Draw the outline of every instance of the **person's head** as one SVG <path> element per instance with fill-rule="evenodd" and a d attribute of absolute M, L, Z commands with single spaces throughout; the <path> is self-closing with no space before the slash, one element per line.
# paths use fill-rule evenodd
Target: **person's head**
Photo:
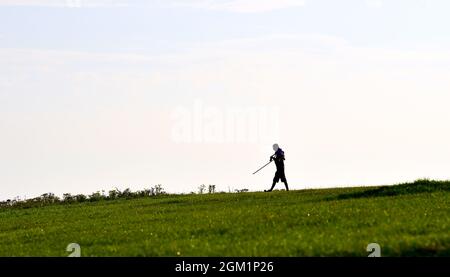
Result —
<path fill-rule="evenodd" d="M 274 144 L 273 146 L 273 150 L 276 151 L 279 149 L 279 145 L 278 144 Z"/>

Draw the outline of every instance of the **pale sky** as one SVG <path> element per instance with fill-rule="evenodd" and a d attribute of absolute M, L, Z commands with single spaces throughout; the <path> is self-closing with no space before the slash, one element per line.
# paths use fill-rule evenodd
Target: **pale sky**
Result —
<path fill-rule="evenodd" d="M 261 190 L 269 188 L 275 170 L 273 164 L 256 175 L 250 174 L 268 161 L 273 143 L 279 143 L 286 153 L 286 174 L 292 189 L 344 186 L 390 184 L 422 178 L 450 179 L 450 33 L 450 0 L 356 0 L 352 1 L 298 0 L 192 0 L 117 1 L 0 0 L 0 201 L 17 196 L 30 198 L 45 193 L 88 193 L 116 188 L 138 190 L 161 183 L 168 192 L 195 192 L 200 184 L 215 184 L 219 190 L 240 189 Z"/>

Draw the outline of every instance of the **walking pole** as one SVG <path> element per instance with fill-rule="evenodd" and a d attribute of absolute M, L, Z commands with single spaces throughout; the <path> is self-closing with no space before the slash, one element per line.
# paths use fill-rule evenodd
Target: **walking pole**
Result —
<path fill-rule="evenodd" d="M 269 162 L 253 173 L 253 176 L 255 174 L 264 168 L 272 162 L 271 160 L 270 162 Z"/>

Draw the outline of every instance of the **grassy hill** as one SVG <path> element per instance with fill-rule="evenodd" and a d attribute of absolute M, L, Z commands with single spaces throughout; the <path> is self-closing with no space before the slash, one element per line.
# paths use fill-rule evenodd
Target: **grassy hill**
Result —
<path fill-rule="evenodd" d="M 270 193 L 227 193 L 196 195 L 165 195 L 128 200 L 124 199 L 75 204 L 58 204 L 31 208 L 9 207 L 0 209 L 0 256 L 67 256 L 66 248 L 69 243 L 77 243 L 81 245 L 82 256 L 367 256 L 366 247 L 369 243 L 378 243 L 381 247 L 381 256 L 450 256 L 450 182 L 419 181 L 410 184 L 382 187 L 325 189 L 317 190 L 281 191 Z"/>

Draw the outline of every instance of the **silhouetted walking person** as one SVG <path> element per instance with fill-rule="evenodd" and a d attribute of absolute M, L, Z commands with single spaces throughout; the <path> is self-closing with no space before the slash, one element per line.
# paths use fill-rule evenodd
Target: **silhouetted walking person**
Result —
<path fill-rule="evenodd" d="M 274 188 L 276 184 L 277 183 L 281 180 L 285 185 L 286 189 L 286 191 L 289 191 L 288 185 L 285 174 L 284 168 L 284 164 L 285 156 L 284 151 L 277 145 L 279 144 L 274 144 L 273 147 L 274 152 L 275 150 L 275 154 L 270 157 L 270 161 L 274 160 L 276 167 L 276 172 L 274 177 L 272 186 L 269 190 L 265 190 L 265 192 L 271 192 Z"/>

